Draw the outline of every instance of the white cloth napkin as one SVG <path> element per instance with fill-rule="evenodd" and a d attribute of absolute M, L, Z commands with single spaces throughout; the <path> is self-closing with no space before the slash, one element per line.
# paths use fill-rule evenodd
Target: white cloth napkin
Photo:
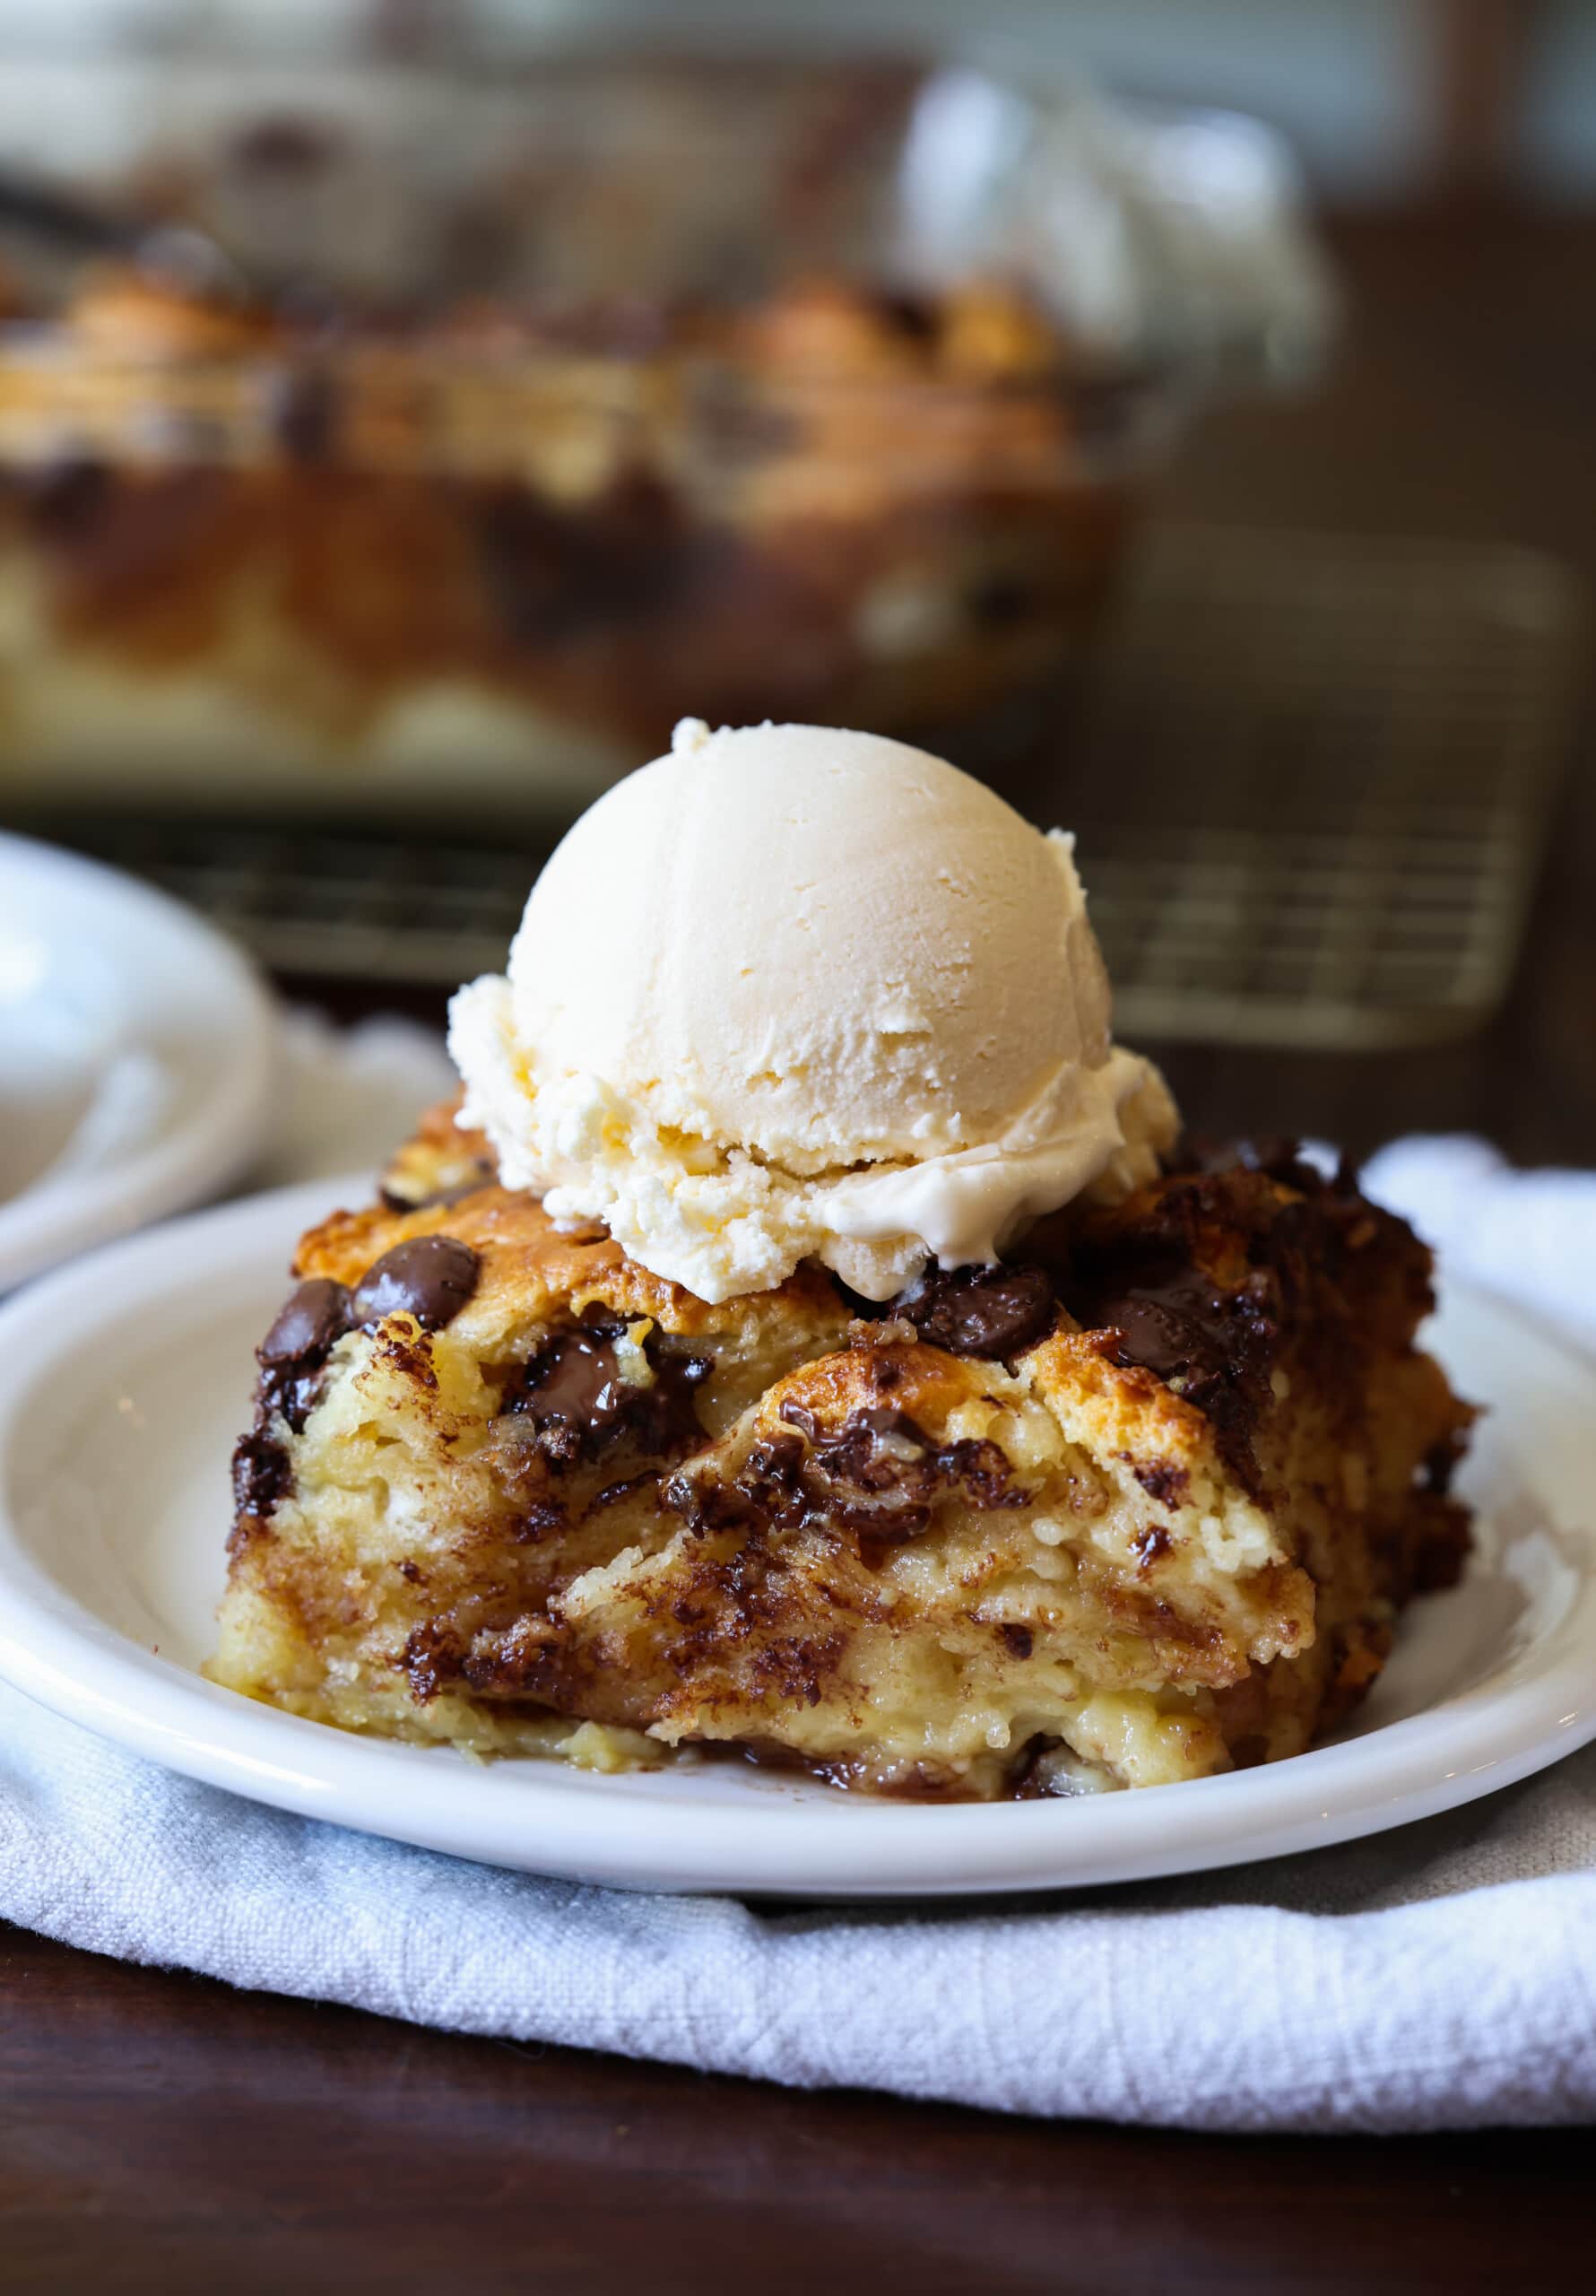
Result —
<path fill-rule="evenodd" d="M 727 1900 L 648 1899 L 513 1875 L 280 1813 L 168 1774 L 0 1691 L 0 1915 L 91 1950 L 469 2031 L 586 2046 L 805 2085 L 863 2085 L 1019 2111 L 1224 2129 L 1394 2129 L 1581 2120 L 1596 2112 L 1596 1746 L 1514 1790 L 1392 1836 L 1251 1868 L 1078 1897 L 927 1909 L 758 1911 Z M 1596 1177 L 1512 1174 L 1478 1142 L 1401 1143 L 1375 1160 L 1370 1184 L 1444 1247 L 1450 1264 L 1596 1338 L 1586 1295 L 1596 1283 Z M 346 1040 L 301 1026 L 287 1153 L 273 1159 L 273 1178 L 377 1157 L 444 1074 L 435 1043 L 393 1024 Z"/>

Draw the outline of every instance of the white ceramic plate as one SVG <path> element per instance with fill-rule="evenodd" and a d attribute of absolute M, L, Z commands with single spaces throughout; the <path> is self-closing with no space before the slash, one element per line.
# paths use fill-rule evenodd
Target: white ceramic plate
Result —
<path fill-rule="evenodd" d="M 612 1778 L 534 1761 L 474 1766 L 451 1752 L 360 1739 L 251 1703 L 197 1678 L 222 1579 L 230 1445 L 247 1418 L 254 1344 L 286 1289 L 285 1259 L 299 1231 L 336 1201 L 361 1201 L 369 1184 L 355 1179 L 343 1191 L 322 1181 L 188 1218 L 58 1272 L 0 1310 L 0 1674 L 47 1705 L 178 1770 L 291 1810 L 495 1864 L 629 1887 L 835 1896 L 977 1892 L 1105 1883 L 1240 1862 L 1332 1843 L 1434 1813 L 1522 1778 L 1596 1735 L 1596 1544 L 1588 1511 L 1596 1485 L 1596 1375 L 1560 1346 L 1487 1297 L 1453 1290 L 1434 1338 L 1462 1390 L 1490 1401 L 1465 1483 L 1481 1514 L 1479 1552 L 1462 1587 L 1410 1612 L 1393 1662 L 1346 1739 L 1273 1768 L 1136 1793 L 1019 1805 L 932 1806 L 878 1803 L 724 1761 Z"/>
<path fill-rule="evenodd" d="M 247 960 L 228 940 L 176 902 L 122 874 L 43 844 L 0 834 L 0 1293 L 87 1247 L 201 1201 L 237 1176 L 259 1148 L 268 1105 L 275 1030 L 270 1000 Z"/>

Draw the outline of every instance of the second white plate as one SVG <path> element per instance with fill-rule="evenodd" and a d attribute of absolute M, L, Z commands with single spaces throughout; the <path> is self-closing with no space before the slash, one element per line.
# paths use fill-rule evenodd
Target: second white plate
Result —
<path fill-rule="evenodd" d="M 533 1761 L 476 1767 L 451 1753 L 355 1737 L 248 1702 L 198 1677 L 223 1576 L 230 1446 L 247 1418 L 254 1344 L 287 1287 L 284 1267 L 295 1238 L 341 1196 L 320 1181 L 176 1222 L 57 1273 L 0 1310 L 0 1674 L 48 1706 L 178 1770 L 290 1810 L 490 1863 L 621 1887 L 838 1898 L 1011 1892 L 1129 1881 L 1318 1848 L 1434 1813 L 1513 1782 L 1596 1735 L 1596 1545 L 1587 1509 L 1596 1483 L 1596 1378 L 1583 1361 L 1489 1298 L 1453 1289 L 1433 1339 L 1461 1389 L 1489 1403 L 1463 1486 L 1479 1511 L 1479 1547 L 1463 1586 L 1409 1613 L 1392 1664 L 1343 1740 L 1271 1768 L 1139 1793 L 1020 1805 L 930 1806 L 880 1803 L 723 1761 L 609 1778 Z M 369 1184 L 352 1180 L 343 1200 L 361 1201 Z"/>
<path fill-rule="evenodd" d="M 270 998 L 244 954 L 200 918 L 136 880 L 42 843 L 0 834 L 0 1293 L 81 1249 L 203 1200 L 239 1174 L 260 1148 L 266 1124 L 276 1029 Z"/>

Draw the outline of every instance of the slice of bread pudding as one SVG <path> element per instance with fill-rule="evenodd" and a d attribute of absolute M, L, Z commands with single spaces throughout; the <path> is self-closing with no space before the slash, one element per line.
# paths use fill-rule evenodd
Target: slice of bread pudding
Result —
<path fill-rule="evenodd" d="M 777 1290 L 712 1306 L 630 1262 L 600 1228 L 559 1231 L 533 1197 L 499 1187 L 487 1148 L 443 1109 L 398 1157 L 377 1207 L 333 1216 L 300 1244 L 297 1289 L 261 1345 L 256 1420 L 236 1453 L 238 1512 L 213 1680 L 336 1726 L 499 1754 L 555 1750 L 603 1768 L 721 1746 L 867 1790 L 978 1797 L 1162 1783 L 1296 1752 L 1340 1718 L 1381 1671 L 1402 1603 L 1459 1572 L 1469 1535 L 1447 1485 L 1471 1415 L 1413 1337 L 1430 1304 L 1428 1255 L 1406 1227 L 1278 1147 L 1223 1160 L 1194 1154 L 1115 1208 L 1071 1212 L 1031 1231 L 1014 1264 L 930 1276 L 883 1309 L 864 1306 L 810 1265 Z"/>

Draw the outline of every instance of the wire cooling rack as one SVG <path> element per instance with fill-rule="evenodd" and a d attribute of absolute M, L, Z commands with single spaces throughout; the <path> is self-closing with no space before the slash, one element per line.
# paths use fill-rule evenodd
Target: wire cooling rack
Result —
<path fill-rule="evenodd" d="M 1359 1048 L 1422 1042 L 1477 1026 L 1502 998 L 1516 957 L 1557 773 L 1572 735 L 1579 599 L 1570 577 L 1538 553 L 1496 547 L 1172 527 L 1149 535 L 1081 701 L 1025 785 L 1037 818 L 1070 823 L 1115 989 L 1116 1025 L 1127 1038 Z M 445 987 L 501 963 L 539 857 L 537 846 L 83 819 L 48 823 L 51 833 L 159 882 L 213 917 L 281 973 Z"/>
<path fill-rule="evenodd" d="M 1169 529 L 1145 553 L 1079 730 L 1075 765 L 1056 769 L 1045 795 L 1078 831 L 1080 864 L 1115 987 L 1117 1023 L 1127 1036 L 1345 1048 L 1416 1043 L 1464 1031 L 1487 1018 L 1505 992 L 1520 944 L 1557 781 L 1572 740 L 1580 613 L 1577 586 L 1556 561 L 1521 549 L 1190 529 Z"/>

